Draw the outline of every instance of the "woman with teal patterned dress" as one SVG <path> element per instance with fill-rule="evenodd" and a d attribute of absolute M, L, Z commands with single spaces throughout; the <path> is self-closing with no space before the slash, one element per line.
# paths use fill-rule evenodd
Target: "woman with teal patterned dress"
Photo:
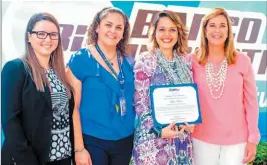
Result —
<path fill-rule="evenodd" d="M 174 122 L 164 128 L 156 128 L 153 124 L 150 101 L 150 93 L 149 89 L 151 85 L 166 85 L 175 84 L 192 83 L 191 65 L 191 61 L 190 57 L 185 55 L 187 50 L 187 32 L 178 15 L 169 11 L 163 11 L 157 15 L 150 29 L 150 39 L 154 47 L 150 51 L 141 53 L 136 59 L 134 70 L 135 76 L 135 94 L 134 99 L 136 112 L 138 116 L 138 122 L 134 139 L 133 160 L 133 164 L 140 165 L 193 165 L 192 145 L 190 132 L 194 129 L 194 125 L 178 126 L 182 128 L 180 132 Z"/>

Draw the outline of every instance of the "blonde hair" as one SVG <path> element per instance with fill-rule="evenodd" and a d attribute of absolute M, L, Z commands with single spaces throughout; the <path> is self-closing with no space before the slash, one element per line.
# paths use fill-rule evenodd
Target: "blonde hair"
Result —
<path fill-rule="evenodd" d="M 156 15 L 156 16 L 150 27 L 149 32 L 149 39 L 152 44 L 151 49 L 148 45 L 148 49 L 152 50 L 153 51 L 154 49 L 159 47 L 159 46 L 156 40 L 156 31 L 160 18 L 166 17 L 172 20 L 177 27 L 178 33 L 178 39 L 176 44 L 174 45 L 173 50 L 175 50 L 176 48 L 177 54 L 181 56 L 186 54 L 188 50 L 188 45 L 187 30 L 185 26 L 181 20 L 178 14 L 174 12 L 165 10 L 160 12 Z"/>
<path fill-rule="evenodd" d="M 199 62 L 201 65 L 205 65 L 206 64 L 209 52 L 208 41 L 206 37 L 205 36 L 205 30 L 209 20 L 219 15 L 223 15 L 226 19 L 227 20 L 228 32 L 228 36 L 226 40 L 224 45 L 225 55 L 227 62 L 230 65 L 235 63 L 236 61 L 237 52 L 234 47 L 234 42 L 232 30 L 232 21 L 229 16 L 225 9 L 221 8 L 214 8 L 202 18 L 201 25 L 202 29 L 201 30 L 201 40 L 200 49 L 196 50 L 195 54 L 199 57 Z"/>
<path fill-rule="evenodd" d="M 46 77 L 45 70 L 40 64 L 33 49 L 33 48 L 29 42 L 28 33 L 32 31 L 37 22 L 42 21 L 44 20 L 49 21 L 56 25 L 58 32 L 60 32 L 59 24 L 58 23 L 55 17 L 48 13 L 37 13 L 32 16 L 29 21 L 27 25 L 27 28 L 25 34 L 25 39 L 26 51 L 25 55 L 22 60 L 25 66 L 25 68 L 30 74 L 35 84 L 38 91 L 40 91 L 44 92 L 45 90 L 45 86 L 46 86 L 50 87 L 50 83 Z M 65 73 L 64 61 L 63 56 L 63 52 L 60 33 L 59 34 L 58 45 L 56 49 L 52 52 L 49 63 L 54 70 L 56 74 L 61 81 L 64 86 L 69 97 L 71 96 L 71 87 L 68 82 Z"/>

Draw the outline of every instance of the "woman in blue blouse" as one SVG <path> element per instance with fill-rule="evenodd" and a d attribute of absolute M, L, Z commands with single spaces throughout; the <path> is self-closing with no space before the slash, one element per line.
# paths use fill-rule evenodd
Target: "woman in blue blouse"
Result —
<path fill-rule="evenodd" d="M 77 53 L 73 54 L 68 64 L 67 72 L 67 76 L 74 89 L 75 106 L 73 116 L 75 147 L 75 160 L 77 165 L 116 165 L 120 164 L 125 165 L 129 164 L 133 145 L 134 120 L 135 116 L 133 105 L 134 84 L 133 79 L 133 69 L 125 57 L 125 50 L 129 40 L 129 22 L 127 17 L 120 9 L 108 7 L 103 9 L 95 15 L 92 24 L 89 26 L 87 48 L 80 49 Z"/>

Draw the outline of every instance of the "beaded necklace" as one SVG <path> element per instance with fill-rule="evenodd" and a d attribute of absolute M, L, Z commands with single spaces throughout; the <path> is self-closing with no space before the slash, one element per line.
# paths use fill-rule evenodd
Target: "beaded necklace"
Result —
<path fill-rule="evenodd" d="M 211 95 L 213 99 L 217 99 L 221 98 L 222 95 L 224 91 L 224 89 L 226 77 L 228 66 L 227 60 L 225 58 L 221 63 L 220 69 L 216 72 L 215 72 L 213 68 L 213 65 L 209 60 L 205 66 L 206 78 L 207 83 L 210 91 L 210 95 Z"/>
<path fill-rule="evenodd" d="M 173 51 L 173 55 L 174 55 L 173 61 L 169 61 L 165 58 L 160 49 L 156 49 L 155 53 L 157 58 L 157 61 L 163 72 L 166 77 L 168 85 L 169 84 L 177 84 L 188 83 L 192 83 L 193 81 L 192 77 L 190 73 L 189 67 L 184 63 L 180 56 L 177 55 L 176 51 Z"/>

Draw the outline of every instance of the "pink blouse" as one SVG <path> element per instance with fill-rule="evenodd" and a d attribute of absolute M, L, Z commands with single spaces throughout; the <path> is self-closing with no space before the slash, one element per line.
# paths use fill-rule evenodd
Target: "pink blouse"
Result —
<path fill-rule="evenodd" d="M 259 112 L 255 79 L 251 63 L 250 58 L 240 52 L 238 55 L 236 64 L 228 66 L 225 83 L 224 92 L 220 99 L 216 100 L 212 98 L 207 84 L 206 78 L 205 67 L 199 64 L 196 56 L 193 56 L 192 67 L 194 80 L 198 85 L 200 103 L 202 118 L 202 124 L 197 125 L 192 135 L 193 137 L 206 142 L 219 145 L 227 145 L 236 144 L 244 142 L 249 142 L 258 144 L 260 137 L 258 126 L 258 116 Z"/>

